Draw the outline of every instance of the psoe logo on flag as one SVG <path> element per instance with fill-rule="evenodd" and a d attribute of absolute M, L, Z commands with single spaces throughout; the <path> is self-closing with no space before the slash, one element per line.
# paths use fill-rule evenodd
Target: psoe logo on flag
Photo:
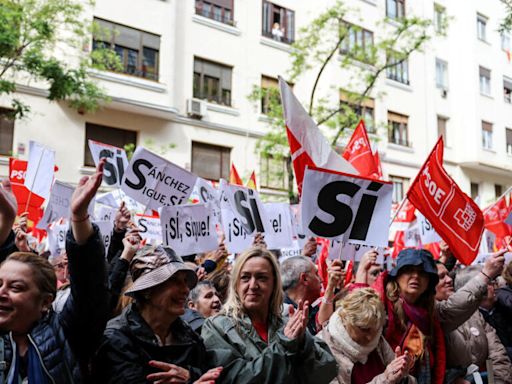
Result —
<path fill-rule="evenodd" d="M 454 217 L 457 222 L 457 224 L 461 227 L 466 231 L 469 231 L 473 225 L 476 219 L 476 213 L 469 203 L 466 203 L 465 209 L 463 211 L 460 207 L 457 211 Z"/>

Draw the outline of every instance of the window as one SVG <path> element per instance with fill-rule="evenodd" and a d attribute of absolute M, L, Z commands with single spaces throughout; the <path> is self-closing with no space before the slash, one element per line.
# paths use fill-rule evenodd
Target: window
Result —
<path fill-rule="evenodd" d="M 198 58 L 194 58 L 193 97 L 201 99 L 205 99 L 212 102 L 229 106 L 231 105 L 231 90 L 232 86 L 231 82 L 232 74 L 232 68 L 224 65 Z"/>
<path fill-rule="evenodd" d="M 8 156 L 12 155 L 13 140 L 14 130 L 14 120 L 8 117 L 11 110 L 3 108 L 0 108 L 0 155 Z"/>
<path fill-rule="evenodd" d="M 376 133 L 375 118 L 375 102 L 373 98 L 366 98 L 361 102 L 361 106 L 358 108 L 358 95 L 353 94 L 347 91 L 341 90 L 340 95 L 340 102 L 342 106 L 346 106 L 345 114 L 349 114 L 353 113 L 364 120 L 366 128 L 369 133 Z"/>
<path fill-rule="evenodd" d="M 483 67 L 479 67 L 479 73 L 480 89 L 480 93 L 484 95 L 490 96 L 491 94 L 491 72 L 490 70 Z"/>
<path fill-rule="evenodd" d="M 483 41 L 486 41 L 486 35 L 487 17 L 484 16 L 480 14 L 477 14 L 477 38 Z"/>
<path fill-rule="evenodd" d="M 438 136 L 443 136 L 443 141 L 446 148 L 448 146 L 447 133 L 447 125 L 448 119 L 444 117 L 441 116 L 437 116 L 437 126 Z"/>
<path fill-rule="evenodd" d="M 479 195 L 479 184 L 477 183 L 471 182 L 470 185 L 470 189 L 471 197 L 472 199 L 476 199 Z"/>
<path fill-rule="evenodd" d="M 200 0 L 195 0 L 196 14 L 212 19 L 225 24 L 233 25 L 233 0 L 210 0 L 206 1 Z"/>
<path fill-rule="evenodd" d="M 510 52 L 510 34 L 507 32 L 502 32 L 501 37 L 501 49 L 506 52 Z"/>
<path fill-rule="evenodd" d="M 388 65 L 390 65 L 386 70 L 387 78 L 392 79 L 392 80 L 406 84 L 409 84 L 408 69 L 408 59 L 401 60 L 396 58 L 394 55 L 392 57 L 388 57 Z"/>
<path fill-rule="evenodd" d="M 209 180 L 213 180 L 218 181 L 221 177 L 229 181 L 230 165 L 230 155 L 231 149 L 226 147 L 219 146 L 196 142 L 192 142 L 192 173 Z"/>
<path fill-rule="evenodd" d="M 504 101 L 509 104 L 512 103 L 512 79 L 506 78 L 504 76 L 503 83 L 503 89 Z"/>
<path fill-rule="evenodd" d="M 106 48 L 113 49 L 119 57 L 123 69 L 122 73 L 157 81 L 159 76 L 159 59 L 160 37 L 157 35 L 131 28 L 101 19 L 95 18 L 94 21 L 99 26 L 99 30 L 93 37 L 93 50 L 97 49 Z"/>
<path fill-rule="evenodd" d="M 395 203 L 399 203 L 403 200 L 405 188 L 408 181 L 408 180 L 409 179 L 396 176 L 389 175 L 389 179 L 393 184 L 393 191 L 392 202 Z"/>
<path fill-rule="evenodd" d="M 434 6 L 434 23 L 435 31 L 439 33 L 443 31 L 445 23 L 446 23 L 446 11 L 445 7 L 435 3 Z"/>
<path fill-rule="evenodd" d="M 267 188 L 271 189 L 286 190 L 288 187 L 288 176 L 286 162 L 286 158 L 279 158 L 271 156 L 266 156 L 262 154 L 260 158 L 260 180 L 261 186 Z"/>
<path fill-rule="evenodd" d="M 347 32 L 346 30 L 347 35 L 343 40 L 341 44 L 340 51 L 341 53 L 352 57 L 358 60 L 366 62 L 370 61 L 372 56 L 372 50 L 374 43 L 373 32 L 352 24 L 344 22 Z"/>
<path fill-rule="evenodd" d="M 493 126 L 492 124 L 488 122 L 482 121 L 482 146 L 484 149 L 488 149 L 492 150 L 493 148 L 492 138 L 493 134 Z"/>
<path fill-rule="evenodd" d="M 263 0 L 263 10 L 262 35 L 275 40 L 289 44 L 294 43 L 294 32 L 295 26 L 294 15 L 294 11 L 278 6 L 270 2 Z"/>
<path fill-rule="evenodd" d="M 121 129 L 90 123 L 86 123 L 85 127 L 86 131 L 84 157 L 84 166 L 95 166 L 94 161 L 90 152 L 88 144 L 89 139 L 122 148 L 126 145 L 131 144 L 136 144 L 137 140 L 137 132 L 129 130 Z"/>
<path fill-rule="evenodd" d="M 512 155 L 512 129 L 506 128 L 506 150 L 508 155 Z"/>
<path fill-rule="evenodd" d="M 497 199 L 501 196 L 503 192 L 503 188 L 502 185 L 496 184 L 494 185 L 495 193 L 495 198 Z"/>
<path fill-rule="evenodd" d="M 448 64 L 447 62 L 440 59 L 436 59 L 436 87 L 441 89 L 443 90 L 447 90 L 448 88 Z"/>
<path fill-rule="evenodd" d="M 278 79 L 262 75 L 261 82 L 262 93 L 263 93 L 261 101 L 261 112 L 264 114 L 268 114 L 270 111 L 271 102 L 278 99 L 280 103 L 279 94 L 279 86 Z"/>
<path fill-rule="evenodd" d="M 405 17 L 405 0 L 386 0 L 386 16 L 393 19 L 401 18 Z"/>
<path fill-rule="evenodd" d="M 388 112 L 388 124 L 389 128 L 388 139 L 390 143 L 392 143 L 404 146 L 410 146 L 408 139 L 408 116 L 403 115 L 392 112 Z"/>

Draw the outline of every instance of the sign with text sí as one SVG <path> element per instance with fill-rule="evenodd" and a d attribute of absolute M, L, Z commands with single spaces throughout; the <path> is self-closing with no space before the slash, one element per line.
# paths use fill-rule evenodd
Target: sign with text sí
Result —
<path fill-rule="evenodd" d="M 121 188 L 126 194 L 145 206 L 148 209 L 156 210 L 161 207 L 166 206 L 173 206 L 185 204 L 191 194 L 197 178 L 197 176 L 159 156 L 141 147 L 137 147 L 134 153 L 128 168 L 125 173 Z"/>
<path fill-rule="evenodd" d="M 361 244 L 385 247 L 388 243 L 390 217 L 392 197 L 392 183 L 332 171 L 318 168 L 308 168 L 305 173 L 301 206 L 302 226 L 307 235 L 340 240 L 346 243 Z"/>
<path fill-rule="evenodd" d="M 158 217 L 149 216 L 141 214 L 134 214 L 134 221 L 136 225 L 140 230 L 139 233 L 142 238 L 147 240 L 152 243 L 161 244 L 162 242 L 162 236 L 161 219 Z"/>
<path fill-rule="evenodd" d="M 209 205 L 203 204 L 197 204 L 193 205 L 186 205 L 171 207 L 163 207 L 160 212 L 163 243 L 171 247 L 178 255 L 182 256 L 191 254 L 211 251 L 216 249 L 218 245 L 217 235 L 215 225 L 216 221 L 214 217 L 213 211 Z"/>
<path fill-rule="evenodd" d="M 128 161 L 126 153 L 124 149 L 107 144 L 91 140 L 89 140 L 88 143 L 91 154 L 95 164 L 97 166 L 101 158 L 105 158 L 106 162 L 104 167 L 103 180 L 106 185 L 120 187 L 125 170 L 128 166 Z"/>

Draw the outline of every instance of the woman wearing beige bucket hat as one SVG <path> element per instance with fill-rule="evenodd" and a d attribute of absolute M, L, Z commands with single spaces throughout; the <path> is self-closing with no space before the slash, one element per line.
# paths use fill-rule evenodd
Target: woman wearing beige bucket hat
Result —
<path fill-rule="evenodd" d="M 201 338 L 179 317 L 184 314 L 186 301 L 190 290 L 197 284 L 197 275 L 170 248 L 146 245 L 139 249 L 130 263 L 130 268 L 133 284 L 125 293 L 136 300 L 126 308 L 121 315 L 111 320 L 108 324 L 94 364 L 96 382 L 107 383 L 138 383 L 149 382 L 168 383 L 204 383 L 213 381 L 219 376 L 221 368 L 208 370 L 205 349 Z"/>

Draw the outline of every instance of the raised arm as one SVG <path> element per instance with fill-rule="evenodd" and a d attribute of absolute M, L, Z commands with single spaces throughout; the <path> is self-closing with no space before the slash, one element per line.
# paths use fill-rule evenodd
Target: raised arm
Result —
<path fill-rule="evenodd" d="M 3 248 L 9 245 L 7 243 L 14 239 L 14 235 L 12 233 L 12 228 L 15 221 L 17 210 L 18 208 L 15 196 L 12 191 L 11 184 L 8 179 L 3 179 L 0 184 L 0 247 Z"/>

